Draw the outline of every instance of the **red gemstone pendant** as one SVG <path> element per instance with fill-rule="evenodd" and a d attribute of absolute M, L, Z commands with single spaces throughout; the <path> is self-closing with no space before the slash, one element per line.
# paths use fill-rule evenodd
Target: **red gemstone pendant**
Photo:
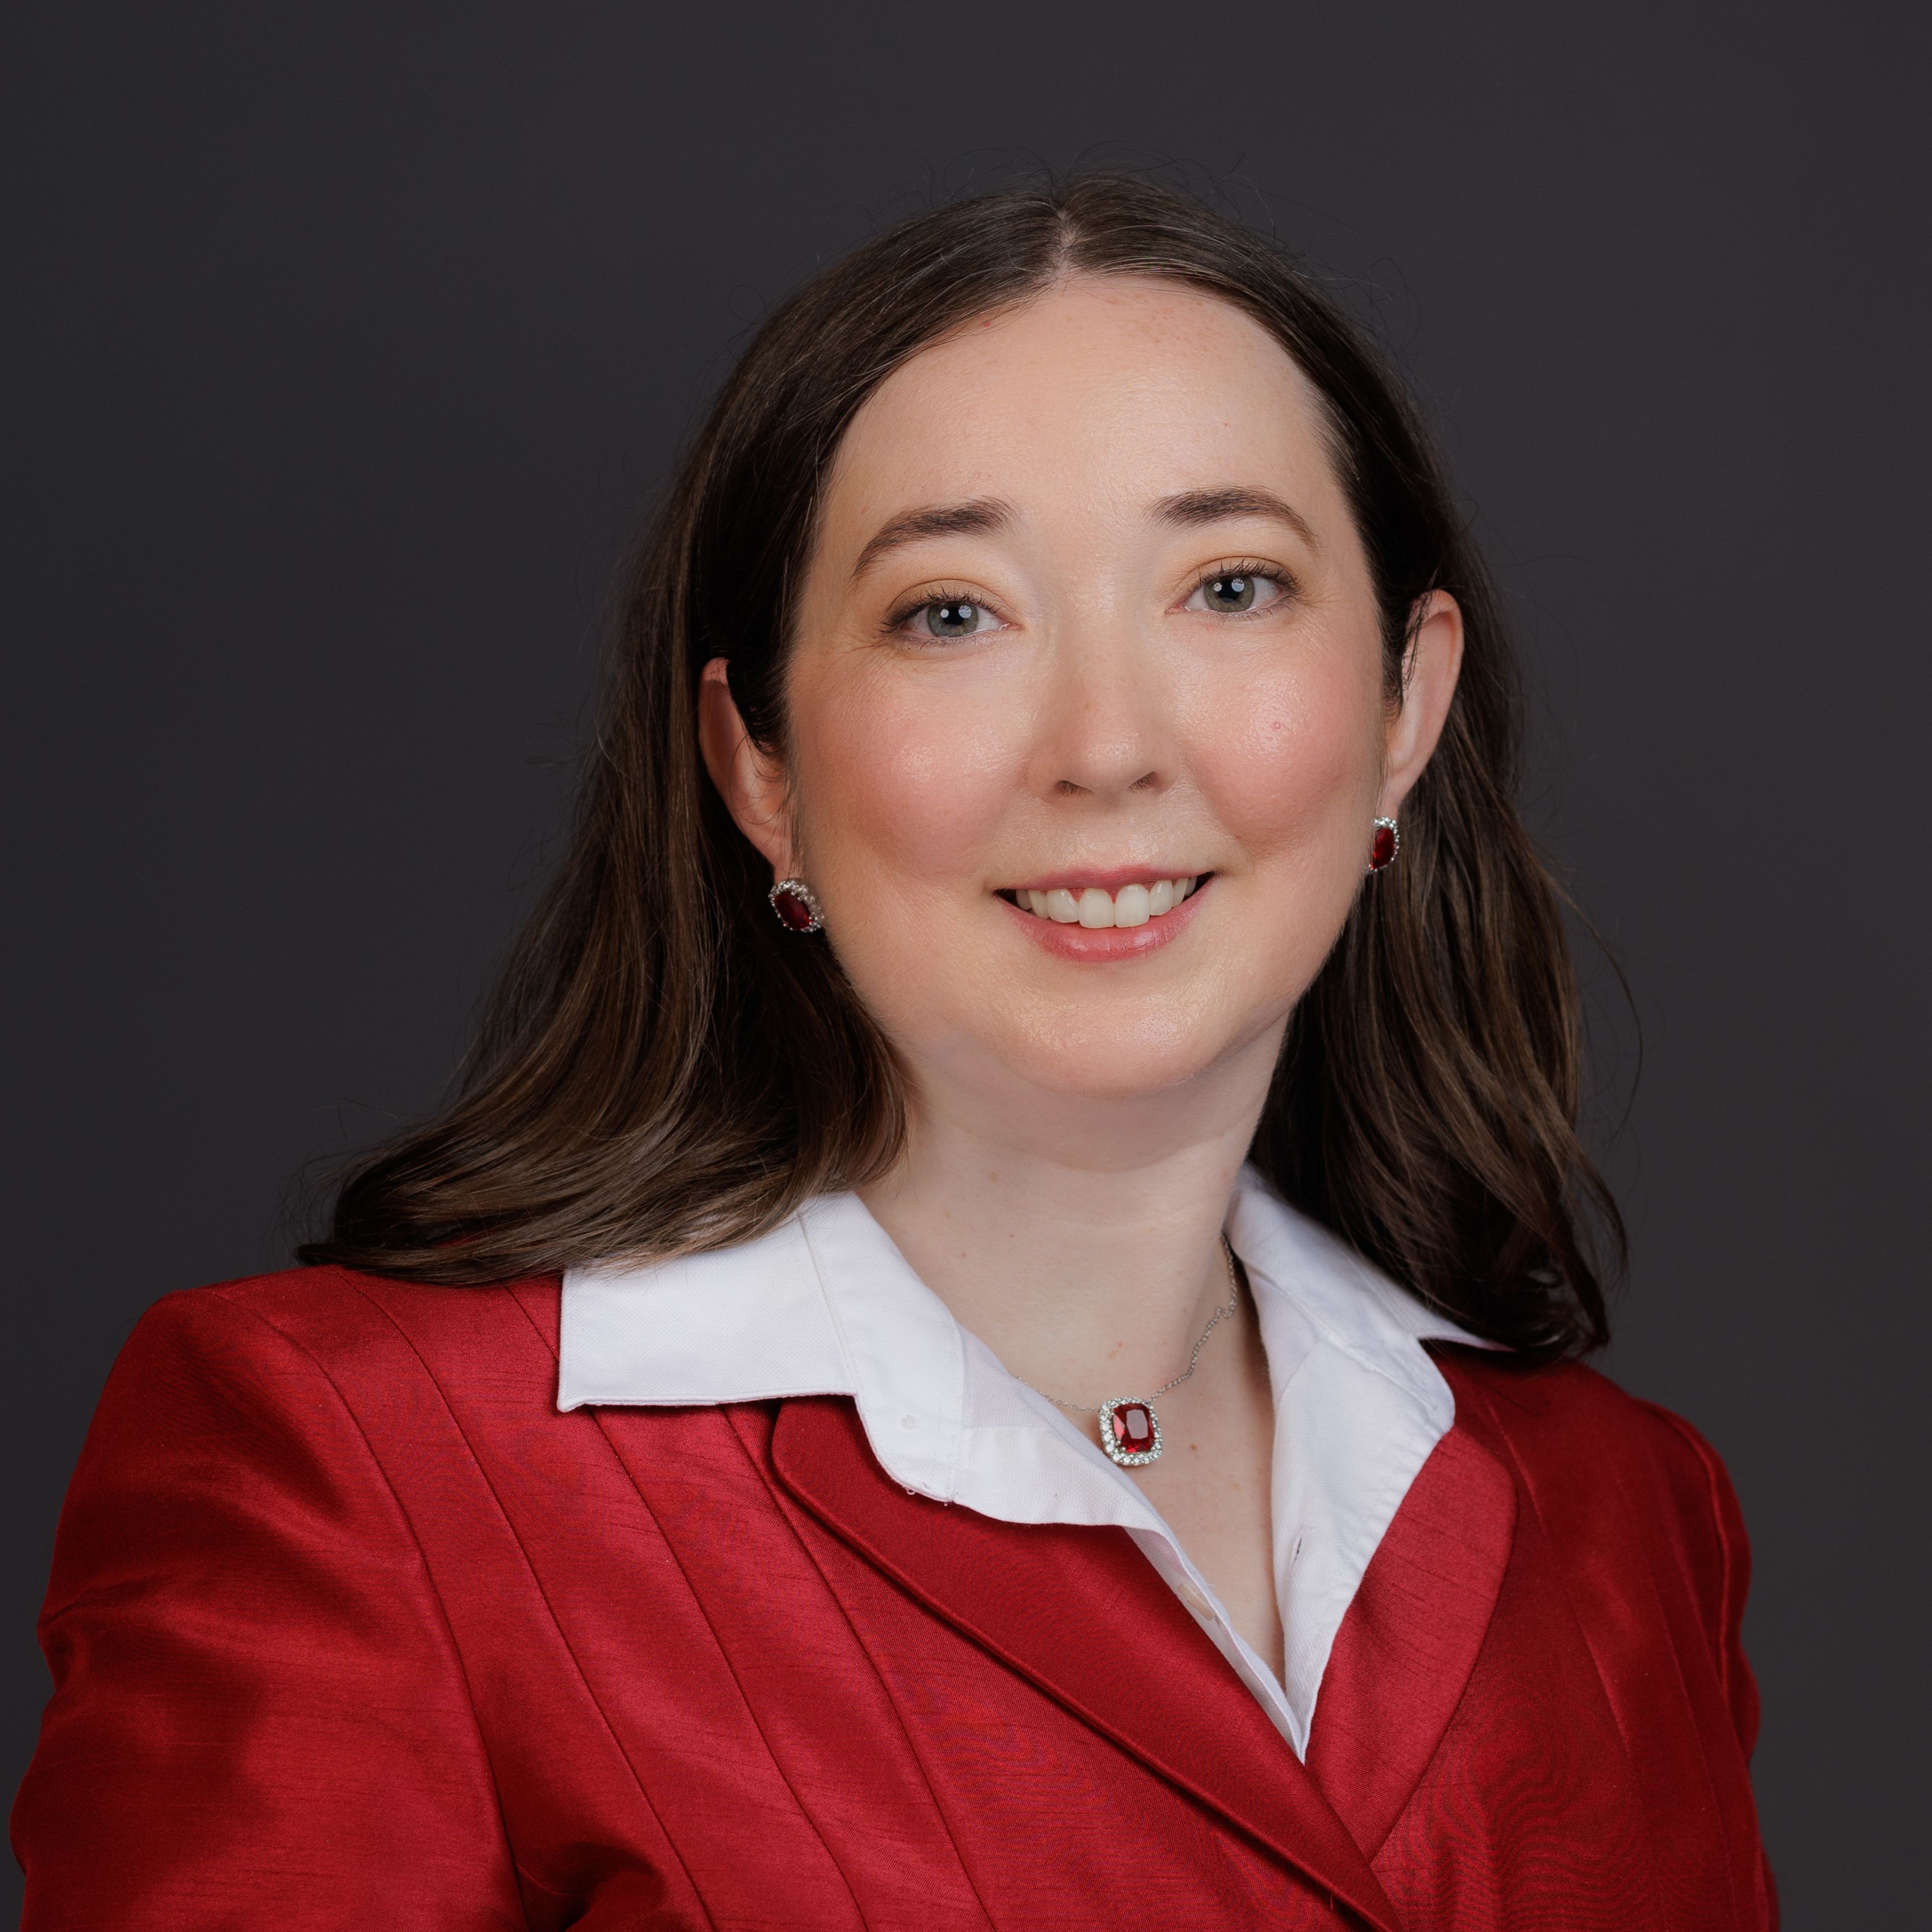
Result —
<path fill-rule="evenodd" d="M 1132 1468 L 1150 1465 L 1160 1456 L 1162 1443 L 1158 1418 L 1150 1402 L 1124 1399 L 1102 1404 L 1099 1414 L 1101 1446 L 1111 1459 L 1120 1466 Z"/>
<path fill-rule="evenodd" d="M 1386 868 L 1394 862 L 1400 848 L 1400 833 L 1395 820 L 1384 818 L 1375 820 L 1368 868 L 1371 873 Z"/>

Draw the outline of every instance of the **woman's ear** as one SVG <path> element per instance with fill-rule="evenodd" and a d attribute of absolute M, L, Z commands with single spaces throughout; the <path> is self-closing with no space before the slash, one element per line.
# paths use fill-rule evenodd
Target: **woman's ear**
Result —
<path fill-rule="evenodd" d="M 1390 715 L 1387 730 L 1381 812 L 1393 818 L 1435 752 L 1454 694 L 1462 656 L 1463 626 L 1460 606 L 1448 592 L 1438 590 L 1423 599 L 1405 658 L 1400 706 Z"/>
<path fill-rule="evenodd" d="M 783 769 L 754 743 L 746 731 L 728 685 L 725 658 L 710 660 L 702 671 L 699 696 L 699 734 L 701 752 L 710 778 L 740 830 L 773 867 L 775 877 L 788 877 L 792 872 L 793 845 L 788 790 Z"/>

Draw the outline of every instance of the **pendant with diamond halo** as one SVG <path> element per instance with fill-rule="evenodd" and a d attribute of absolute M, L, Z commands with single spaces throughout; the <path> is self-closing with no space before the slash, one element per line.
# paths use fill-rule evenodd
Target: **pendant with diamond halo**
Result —
<path fill-rule="evenodd" d="M 1102 1403 L 1099 1411 L 1100 1447 L 1116 1464 L 1127 1468 L 1144 1467 L 1157 1460 L 1162 1452 L 1162 1436 L 1157 1414 L 1151 1402 L 1143 1399 L 1120 1399 Z"/>

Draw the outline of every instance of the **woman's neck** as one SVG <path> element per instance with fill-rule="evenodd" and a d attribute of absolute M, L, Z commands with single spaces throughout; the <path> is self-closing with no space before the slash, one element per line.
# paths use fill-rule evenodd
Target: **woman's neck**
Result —
<path fill-rule="evenodd" d="M 1229 1296 L 1220 1238 L 1229 1198 L 1267 1092 L 1277 1042 L 1264 1041 L 1182 1093 L 1118 1099 L 1000 1090 L 1002 1085 L 923 1077 L 914 1084 L 907 1153 L 887 1177 L 860 1191 L 867 1205 L 926 1282 L 1011 1371 L 1044 1392 L 1080 1405 L 1156 1389 L 1180 1372 L 1213 1310 Z"/>

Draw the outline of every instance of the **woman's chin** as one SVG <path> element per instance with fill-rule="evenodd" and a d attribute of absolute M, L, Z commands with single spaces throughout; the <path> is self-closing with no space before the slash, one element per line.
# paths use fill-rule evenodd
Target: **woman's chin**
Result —
<path fill-rule="evenodd" d="M 1060 1034 L 1046 1046 L 999 1057 L 1016 1093 L 1030 1090 L 1045 1100 L 1069 1106 L 1113 1106 L 1130 1112 L 1138 1106 L 1172 1102 L 1174 1096 L 1226 1064 L 1230 1046 L 1227 1040 L 1142 1036 L 1124 1030 Z"/>

